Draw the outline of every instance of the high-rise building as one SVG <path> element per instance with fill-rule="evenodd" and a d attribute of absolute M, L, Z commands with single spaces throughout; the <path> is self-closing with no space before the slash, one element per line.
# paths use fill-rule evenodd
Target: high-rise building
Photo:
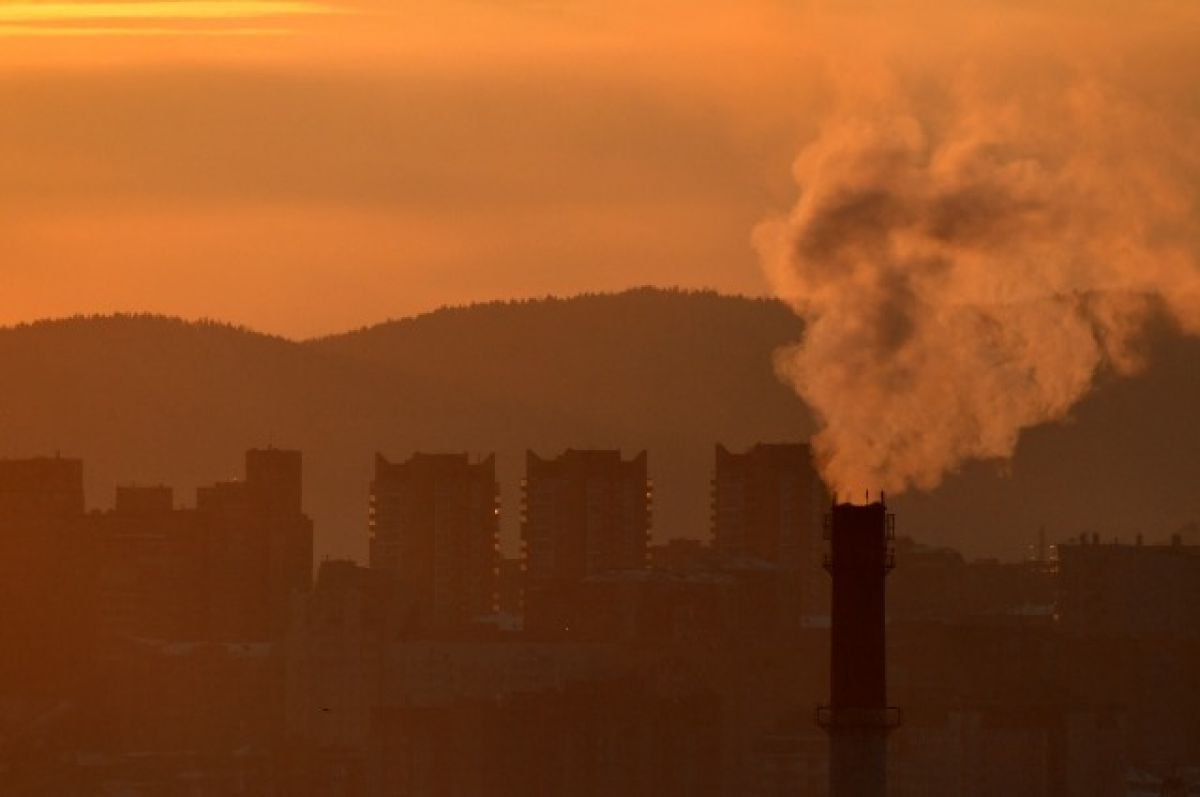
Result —
<path fill-rule="evenodd" d="M 301 452 L 269 448 L 248 450 L 245 456 L 246 488 L 258 504 L 282 514 L 297 514 L 302 512 L 302 497 L 303 485 Z"/>
<path fill-rule="evenodd" d="M 57 458 L 0 462 L 0 613 L 7 607 L 14 613 L 10 623 L 0 619 L 13 633 L 57 654 L 76 649 L 55 637 L 59 633 L 74 640 L 129 638 L 168 640 L 279 640 L 287 627 L 293 596 L 310 589 L 314 527 L 301 510 L 301 453 L 268 449 L 247 452 L 247 479 L 200 488 L 195 509 L 176 509 L 170 486 L 118 486 L 114 510 L 85 514 L 81 461 Z"/>
<path fill-rule="evenodd" d="M 51 518 L 76 517 L 84 513 L 83 464 L 81 460 L 56 456 L 17 460 L 0 460 L 0 518 L 6 522 Z"/>
<path fill-rule="evenodd" d="M 572 590 L 585 578 L 609 571 L 647 568 L 648 542 L 651 520 L 652 485 L 647 476 L 647 456 L 644 451 L 626 461 L 618 450 L 569 450 L 555 459 L 544 459 L 528 450 L 523 491 L 522 537 L 524 548 L 527 628 L 568 628 Z"/>
<path fill-rule="evenodd" d="M 193 509 L 175 509 L 172 489 L 165 486 L 119 486 L 116 492 L 115 508 L 109 512 L 90 512 L 87 523 L 96 565 L 95 594 L 100 629 L 109 637 L 167 640 L 196 640 L 208 638 L 209 591 L 205 517 Z"/>
<path fill-rule="evenodd" d="M 370 502 L 370 569 L 392 574 L 418 627 L 444 629 L 462 626 L 495 611 L 495 590 L 498 553 L 499 508 L 494 455 L 473 464 L 466 454 L 415 454 L 405 462 L 393 463 L 377 453 Z"/>
<path fill-rule="evenodd" d="M 302 511 L 302 453 L 270 448 L 246 452 L 246 480 L 219 483 L 197 490 L 197 511 L 204 517 L 211 597 L 210 624 L 216 636 L 234 639 L 278 639 L 285 631 L 289 622 L 293 595 L 307 593 L 312 583 L 313 523 Z"/>
<path fill-rule="evenodd" d="M 712 527 L 715 547 L 723 554 L 746 556 L 791 569 L 809 567 L 819 562 L 821 518 L 829 500 L 813 464 L 809 446 L 804 444 L 759 444 L 744 453 L 734 453 L 717 444 L 712 496 Z"/>
<path fill-rule="evenodd" d="M 528 581 L 575 580 L 609 570 L 646 568 L 651 514 L 652 485 L 647 476 L 647 456 L 645 451 L 626 461 L 619 451 L 570 450 L 553 460 L 543 459 L 528 450 L 522 529 Z"/>
<path fill-rule="evenodd" d="M 94 573 L 82 531 L 84 501 L 82 461 L 57 457 L 0 461 L 0 648 L 15 654 L 0 658 L 0 680 L 6 684 L 52 681 L 80 663 L 91 627 L 90 583 Z"/>
<path fill-rule="evenodd" d="M 813 464 L 810 447 L 804 444 L 757 444 L 744 453 L 733 453 L 718 443 L 715 454 L 715 470 L 712 485 L 712 526 L 714 550 L 723 560 L 774 567 L 780 618 L 792 617 L 797 624 L 829 615 L 829 584 L 821 570 L 821 521 L 829 498 Z"/>

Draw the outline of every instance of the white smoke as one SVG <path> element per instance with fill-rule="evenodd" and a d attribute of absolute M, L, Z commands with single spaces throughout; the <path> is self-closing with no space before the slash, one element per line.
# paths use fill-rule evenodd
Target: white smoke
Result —
<path fill-rule="evenodd" d="M 1197 267 L 1197 121 L 1161 97 L 1139 95 L 1117 72 L 1101 76 L 1076 69 L 1004 82 L 959 64 L 952 84 L 930 93 L 882 73 L 839 88 L 839 102 L 816 137 L 794 162 L 799 200 L 788 216 L 767 221 L 756 232 L 756 242 L 774 288 L 804 321 L 803 341 L 777 353 L 777 370 L 813 408 L 820 428 L 813 442 L 824 478 L 837 491 L 930 489 L 967 460 L 1011 457 L 1022 429 L 1064 418 L 1103 370 L 1125 375 L 1140 367 L 1139 338 L 1152 314 L 1164 314 L 1187 333 L 1200 333 L 1200 272 Z"/>

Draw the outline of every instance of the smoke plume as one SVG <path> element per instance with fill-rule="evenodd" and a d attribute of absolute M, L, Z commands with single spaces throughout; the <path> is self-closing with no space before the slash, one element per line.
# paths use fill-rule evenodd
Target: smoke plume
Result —
<path fill-rule="evenodd" d="M 774 288 L 804 321 L 803 340 L 776 353 L 777 370 L 813 408 L 820 428 L 813 443 L 825 481 L 836 491 L 931 489 L 967 460 L 1010 458 L 1022 429 L 1063 419 L 1101 374 L 1128 375 L 1143 365 L 1139 340 L 1151 316 L 1166 317 L 1185 333 L 1200 334 L 1200 272 L 1197 267 L 1197 124 L 1165 91 L 1156 94 L 1122 71 L 1048 61 L 1020 78 L 959 62 L 940 83 L 906 79 L 887 69 L 840 80 L 836 102 L 816 138 L 801 151 L 793 166 L 800 197 L 790 214 L 761 224 L 755 240 Z"/>

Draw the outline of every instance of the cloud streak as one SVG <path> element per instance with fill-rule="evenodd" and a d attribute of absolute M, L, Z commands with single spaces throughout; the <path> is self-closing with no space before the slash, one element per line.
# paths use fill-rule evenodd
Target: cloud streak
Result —
<path fill-rule="evenodd" d="M 38 26 L 0 25 L 0 38 L 82 38 L 105 37 L 157 37 L 188 36 L 210 37 L 245 36 L 279 36 L 291 34 L 290 29 L 279 27 L 232 27 L 222 28 L 170 27 L 132 27 L 98 26 L 81 27 L 71 26 Z"/>
<path fill-rule="evenodd" d="M 339 12 L 334 6 L 302 0 L 146 0 L 142 2 L 17 2 L 0 4 L 0 38 L 91 37 L 226 36 L 268 36 L 288 33 L 289 29 L 279 25 L 237 25 L 200 27 L 194 23 L 233 23 L 260 22 L 329 15 Z"/>

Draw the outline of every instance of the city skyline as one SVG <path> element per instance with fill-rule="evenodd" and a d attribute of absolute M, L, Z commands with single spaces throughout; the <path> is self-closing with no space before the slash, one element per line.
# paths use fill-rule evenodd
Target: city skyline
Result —
<path fill-rule="evenodd" d="M 657 486 L 655 521 L 660 533 L 698 536 L 708 525 L 708 507 L 690 497 L 707 485 L 714 441 L 742 451 L 758 440 L 805 440 L 815 427 L 813 416 L 773 372 L 771 352 L 792 340 L 794 322 L 787 307 L 774 302 L 645 289 L 619 294 L 495 304 L 446 311 L 317 341 L 292 342 L 212 324 L 192 324 L 150 317 L 76 319 L 0 331 L 0 363 L 10 377 L 0 416 L 7 457 L 60 452 L 87 459 L 86 487 L 91 505 L 108 505 L 114 483 L 166 481 L 186 490 L 231 475 L 227 453 L 248 444 L 290 446 L 307 451 L 313 478 L 309 509 L 323 531 L 321 554 L 365 558 L 357 520 L 375 449 L 397 456 L 414 450 L 495 452 L 503 497 L 502 540 L 515 545 L 521 463 L 526 447 L 548 454 L 571 446 L 651 450 Z M 1178 468 L 1172 450 L 1200 444 L 1190 410 L 1200 392 L 1197 346 L 1162 330 L 1148 341 L 1157 365 L 1130 379 L 1108 380 L 1076 409 L 1073 423 L 1044 426 L 1024 436 L 1013 460 L 970 465 L 933 493 L 887 494 L 921 540 L 958 547 L 973 556 L 1020 557 L 1036 540 L 1039 527 L 1064 536 L 1087 531 L 1124 539 L 1181 527 L 1200 518 L 1200 505 L 1187 468 Z M 1045 484 L 1075 485 L 1073 489 L 1046 491 Z"/>
<path fill-rule="evenodd" d="M 0 797 L 1198 797 L 1200 789 L 1200 102 L 1200 3 L 1190 0 L 86 0 L 0 0 L 0 686 Z"/>
<path fill-rule="evenodd" d="M 245 451 L 245 478 L 200 487 L 194 508 L 176 506 L 169 486 L 118 487 L 113 510 L 90 511 L 83 500 L 83 464 L 64 457 L 0 461 L 0 640 L 26 656 L 0 658 L 0 685 L 24 700 L 6 716 L 56 729 L 53 739 L 3 752 L 8 783 L 30 787 L 155 790 L 182 785 L 215 797 L 252 786 L 266 794 L 370 796 L 452 789 L 471 796 L 621 792 L 645 797 L 923 794 L 1124 797 L 1140 786 L 1187 786 L 1195 740 L 1190 679 L 1200 612 L 1200 545 L 1169 540 L 1101 541 L 1096 534 L 1063 540 L 1023 561 L 976 560 L 907 538 L 880 497 L 824 506 L 825 523 L 805 521 L 816 509 L 806 445 L 758 444 L 739 454 L 716 445 L 711 465 L 720 511 L 707 541 L 672 539 L 646 545 L 647 454 L 570 450 L 553 459 L 527 454 L 529 534 L 515 570 L 495 551 L 493 460 L 418 453 L 398 463 L 377 456 L 369 536 L 382 543 L 369 564 L 312 557 L 312 523 L 302 512 L 306 479 L 301 452 L 270 448 Z M 824 538 L 827 577 L 775 534 L 801 542 Z M 43 708 L 69 696 L 72 704 L 48 715 Z M 450 556 L 465 545 L 484 558 Z"/>

